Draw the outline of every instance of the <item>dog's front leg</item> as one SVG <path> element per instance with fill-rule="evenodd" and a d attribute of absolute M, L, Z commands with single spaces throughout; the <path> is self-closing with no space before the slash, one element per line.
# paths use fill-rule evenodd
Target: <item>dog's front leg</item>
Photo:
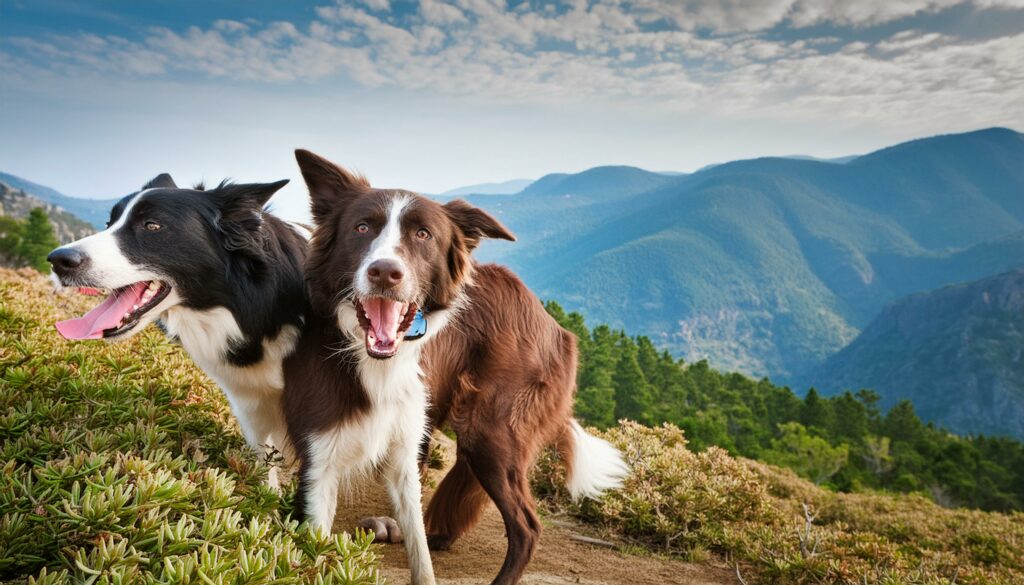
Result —
<path fill-rule="evenodd" d="M 319 529 L 326 533 L 331 532 L 337 507 L 339 484 L 342 472 L 341 461 L 342 432 L 338 429 L 311 434 L 305 441 L 300 472 L 300 492 L 296 497 L 301 498 L 303 514 L 312 529 Z"/>
<path fill-rule="evenodd" d="M 225 392 L 247 443 L 269 466 L 267 482 L 268 487 L 276 491 L 280 490 L 278 466 L 291 464 L 292 454 L 287 437 L 287 429 L 284 420 L 280 398 L 274 394 L 241 397 Z"/>
<path fill-rule="evenodd" d="M 418 463 L 419 446 L 423 434 L 403 429 L 393 447 L 384 473 L 388 491 L 394 507 L 395 520 L 404 534 L 404 541 L 413 585 L 433 585 L 435 581 L 425 531 L 421 500 L 421 488 Z M 418 425 L 408 425 L 410 429 L 425 427 L 425 420 L 421 419 Z"/>

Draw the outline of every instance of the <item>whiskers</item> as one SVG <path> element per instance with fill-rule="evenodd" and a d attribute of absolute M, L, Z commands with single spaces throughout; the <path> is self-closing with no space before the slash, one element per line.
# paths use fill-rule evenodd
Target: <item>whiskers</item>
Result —
<path fill-rule="evenodd" d="M 354 300 L 354 285 L 350 284 L 342 287 L 331 297 L 331 303 L 335 305 L 341 304 L 342 302 Z"/>

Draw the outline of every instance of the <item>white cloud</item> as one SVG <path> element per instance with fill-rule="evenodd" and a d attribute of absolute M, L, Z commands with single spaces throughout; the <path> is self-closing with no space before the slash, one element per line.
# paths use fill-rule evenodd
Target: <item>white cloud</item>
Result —
<path fill-rule="evenodd" d="M 246 30 L 249 28 L 246 24 L 236 21 L 227 19 L 220 19 L 213 22 L 213 27 L 219 30 L 230 32 L 238 32 Z"/>
<path fill-rule="evenodd" d="M 982 8 L 1020 8 L 1023 0 L 758 0 L 609 0 L 606 2 L 627 6 L 641 21 L 652 22 L 661 20 L 670 22 L 684 30 L 709 29 L 718 32 L 760 31 L 784 24 L 796 27 L 806 27 L 824 23 L 859 26 L 883 23 L 923 13 L 937 12 L 955 5 L 970 4 Z"/>
<path fill-rule="evenodd" d="M 379 11 L 387 11 L 391 9 L 389 0 L 360 0 L 363 4 L 372 10 Z"/>
<path fill-rule="evenodd" d="M 729 116 L 767 115 L 890 120 L 896 124 L 915 124 L 930 116 L 958 116 L 981 123 L 1020 119 L 1019 103 L 1024 102 L 1024 34 L 974 42 L 924 30 L 905 30 L 875 44 L 833 36 L 789 41 L 755 32 L 787 21 L 798 27 L 823 22 L 864 25 L 946 7 L 964 0 L 910 0 L 849 3 L 832 0 L 707 1 L 617 0 L 580 1 L 556 10 L 509 10 L 502 0 L 459 0 L 455 3 L 421 0 L 414 15 L 387 15 L 388 2 L 363 1 L 370 11 L 344 3 L 316 8 L 318 20 L 301 29 L 286 21 L 258 25 L 218 19 L 209 28 L 191 27 L 181 32 L 159 27 L 139 41 L 92 35 L 10 40 L 30 57 L 3 56 L 0 66 L 24 70 L 24 60 L 71 75 L 91 71 L 109 75 L 160 76 L 172 73 L 199 74 L 210 78 L 278 83 L 345 78 L 365 87 L 385 87 L 501 102 L 553 104 L 614 103 L 669 112 L 706 112 Z M 976 5 L 1010 7 L 1010 0 L 975 0 Z"/>
<path fill-rule="evenodd" d="M 419 9 L 421 14 L 428 22 L 442 25 L 449 24 L 462 23 L 466 22 L 466 18 L 462 11 L 455 6 L 438 0 L 420 0 L 420 5 Z"/>
<path fill-rule="evenodd" d="M 940 42 L 952 43 L 956 41 L 953 37 L 936 33 L 922 33 L 918 31 L 902 31 L 875 45 L 879 51 L 886 52 L 904 51 L 917 49 Z"/>

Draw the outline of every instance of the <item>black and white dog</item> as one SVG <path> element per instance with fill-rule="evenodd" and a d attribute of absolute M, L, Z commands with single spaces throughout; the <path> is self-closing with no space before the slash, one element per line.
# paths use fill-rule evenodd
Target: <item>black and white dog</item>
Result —
<path fill-rule="evenodd" d="M 110 289 L 107 299 L 84 316 L 57 323 L 57 330 L 68 339 L 123 340 L 155 321 L 190 354 L 191 358 L 224 390 L 248 444 L 259 450 L 278 451 L 288 460 L 292 458 L 280 400 L 284 385 L 282 362 L 294 349 L 307 308 L 302 268 L 309 234 L 305 228 L 285 222 L 265 212 L 263 206 L 287 181 L 264 184 L 222 184 L 211 190 L 178 188 L 170 176 L 164 173 L 114 206 L 106 230 L 53 250 L 48 259 L 61 286 Z M 277 488 L 276 466 L 271 467 L 268 483 Z"/>

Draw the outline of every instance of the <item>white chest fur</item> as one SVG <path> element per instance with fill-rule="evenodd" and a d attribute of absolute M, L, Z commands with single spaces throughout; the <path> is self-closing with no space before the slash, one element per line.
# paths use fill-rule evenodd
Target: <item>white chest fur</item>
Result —
<path fill-rule="evenodd" d="M 410 445 L 414 461 L 417 446 L 426 432 L 427 393 L 419 367 L 420 347 L 401 347 L 396 357 L 386 360 L 378 360 L 368 357 L 365 351 L 358 350 L 359 359 L 358 370 L 361 382 L 370 402 L 370 409 L 365 413 L 346 420 L 334 428 L 314 435 L 309 439 L 307 477 L 313 479 L 307 498 L 309 516 L 327 530 L 336 508 L 336 496 L 339 483 L 347 487 L 381 467 L 402 466 L 408 462 L 394 460 L 409 457 Z"/>
<path fill-rule="evenodd" d="M 299 334 L 298 328 L 288 325 L 273 339 L 263 341 L 263 358 L 257 363 L 245 366 L 232 365 L 227 359 L 232 343 L 242 340 L 243 336 L 236 320 L 229 310 L 223 307 L 200 311 L 178 306 L 171 308 L 160 317 L 169 335 L 176 336 L 191 357 L 218 385 L 226 395 L 247 442 L 255 448 L 267 447 L 276 449 L 290 459 L 291 454 L 287 444 L 281 401 L 283 386 L 283 360 L 293 350 Z"/>
<path fill-rule="evenodd" d="M 284 387 L 282 368 L 283 360 L 294 348 L 299 332 L 295 326 L 285 326 L 276 338 L 263 341 L 264 356 L 260 362 L 245 366 L 237 366 L 226 360 L 232 344 L 242 340 L 243 336 L 237 322 L 229 310 L 223 307 L 200 311 L 175 306 L 160 317 L 169 334 L 178 338 L 193 360 L 224 389 L 234 394 L 279 393 Z"/>
<path fill-rule="evenodd" d="M 311 442 L 311 450 L 317 454 L 312 459 L 325 463 L 321 473 L 338 476 L 345 481 L 369 473 L 386 460 L 391 450 L 398 444 L 409 439 L 414 434 L 417 442 L 426 432 L 427 392 L 421 377 L 418 348 L 402 348 L 398 355 L 388 360 L 376 360 L 363 355 L 358 368 L 361 381 L 370 401 L 370 409 L 366 413 L 346 420 L 333 429 L 316 435 Z"/>

